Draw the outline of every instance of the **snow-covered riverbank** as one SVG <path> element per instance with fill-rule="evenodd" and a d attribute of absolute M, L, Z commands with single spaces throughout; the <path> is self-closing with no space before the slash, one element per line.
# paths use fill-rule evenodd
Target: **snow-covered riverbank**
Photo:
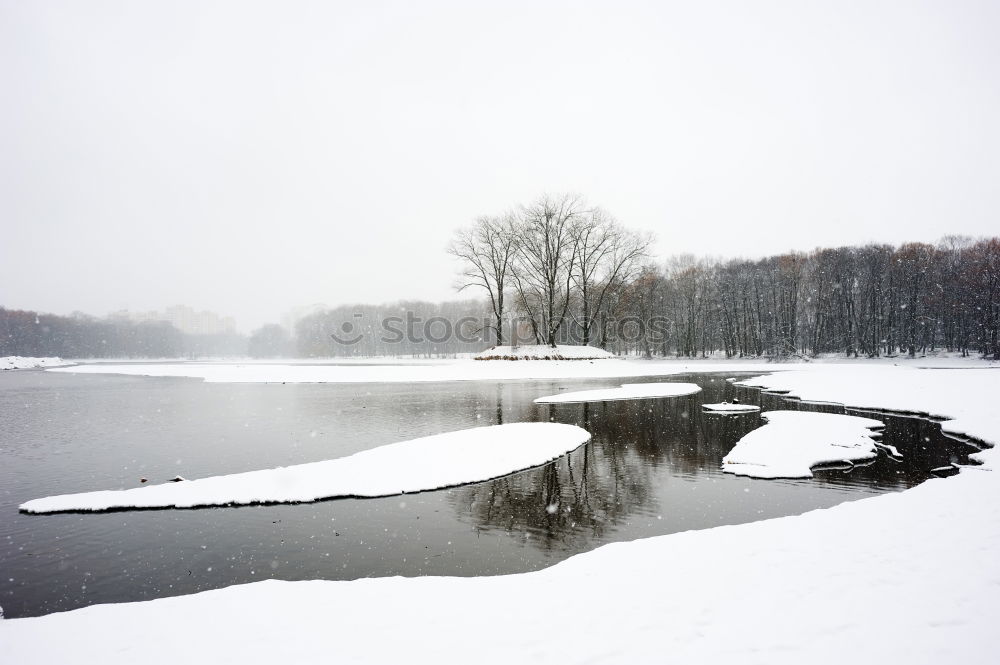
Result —
<path fill-rule="evenodd" d="M 614 354 L 593 346 L 575 345 L 561 345 L 554 347 L 546 345 L 523 345 L 518 347 L 507 346 L 496 346 L 474 356 L 476 360 L 488 361 L 507 360 L 577 360 L 606 359 L 615 358 Z"/>
<path fill-rule="evenodd" d="M 82 364 L 50 370 L 57 372 L 195 378 L 210 382 L 236 383 L 404 383 L 455 381 L 478 381 L 588 379 L 666 376 L 691 372 L 745 372 L 800 371 L 812 368 L 884 367 L 943 368 L 1000 367 L 1000 362 L 946 356 L 909 359 L 892 358 L 872 359 L 827 359 L 818 361 L 777 363 L 757 360 L 675 359 L 611 359 L 548 361 L 477 361 L 470 359 L 411 360 L 377 359 L 338 364 L 312 364 L 301 362 L 191 362 Z"/>
<path fill-rule="evenodd" d="M 266 582 L 143 603 L 97 606 L 46 617 L 0 621 L 1 657 L 17 663 L 172 663 L 179 659 L 246 663 L 311 662 L 325 657 L 351 663 L 480 662 L 637 663 L 668 662 L 991 663 L 995 658 L 992 630 L 1000 618 L 1000 478 L 996 476 L 997 450 L 980 452 L 981 467 L 967 467 L 955 478 L 931 480 L 904 493 L 884 495 L 798 516 L 609 545 L 539 572 L 491 578 L 389 578 L 339 582 Z M 1000 371 L 989 369 L 932 370 L 853 365 L 810 365 L 752 380 L 754 384 L 811 399 L 865 407 L 926 412 L 947 417 L 944 430 L 1000 443 Z"/>
<path fill-rule="evenodd" d="M 5 357 L 0 357 L 0 370 L 30 369 L 55 367 L 67 364 L 67 362 L 57 357 L 33 357 L 7 356 Z"/>

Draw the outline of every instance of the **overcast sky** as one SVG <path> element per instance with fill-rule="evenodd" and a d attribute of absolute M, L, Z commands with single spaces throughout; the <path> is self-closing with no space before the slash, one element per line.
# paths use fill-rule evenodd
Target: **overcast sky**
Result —
<path fill-rule="evenodd" d="M 178 302 L 235 316 L 245 331 L 302 304 L 452 299 L 454 266 L 443 250 L 453 230 L 480 214 L 495 213 L 548 192 L 574 191 L 609 210 L 625 224 L 657 233 L 659 256 L 687 252 L 724 256 L 758 256 L 794 249 L 876 241 L 935 240 L 946 233 L 1000 234 L 1000 2 L 918 2 L 491 2 L 72 2 L 0 1 L 0 306 L 58 312 L 161 308 Z"/>

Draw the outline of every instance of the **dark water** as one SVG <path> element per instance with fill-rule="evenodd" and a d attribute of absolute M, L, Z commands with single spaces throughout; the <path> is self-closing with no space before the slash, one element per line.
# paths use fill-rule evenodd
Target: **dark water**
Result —
<path fill-rule="evenodd" d="M 819 473 L 811 480 L 753 480 L 720 473 L 721 459 L 742 435 L 761 424 L 757 414 L 730 416 L 702 414 L 700 404 L 738 396 L 766 408 L 817 408 L 728 384 L 724 375 L 676 376 L 669 380 L 698 382 L 705 392 L 685 398 L 542 406 L 532 404 L 533 398 L 567 389 L 617 386 L 621 381 L 470 382 L 414 385 L 208 384 L 195 380 L 18 371 L 0 373 L 0 603 L 7 617 L 38 615 L 98 603 L 153 599 L 264 579 L 342 579 L 395 575 L 485 575 L 538 569 L 605 543 L 799 513 L 913 485 L 927 478 L 929 469 L 964 458 L 969 449 L 942 435 L 937 424 L 918 418 L 888 417 L 883 441 L 899 448 L 902 463 L 882 455 L 869 467 Z M 458 488 L 382 499 L 347 499 L 300 505 L 33 516 L 19 514 L 16 507 L 26 500 L 54 494 L 138 486 L 140 476 L 159 483 L 178 474 L 191 478 L 328 459 L 391 442 L 467 427 L 538 419 L 580 424 L 593 434 L 592 442 L 552 464 L 499 479 Z"/>

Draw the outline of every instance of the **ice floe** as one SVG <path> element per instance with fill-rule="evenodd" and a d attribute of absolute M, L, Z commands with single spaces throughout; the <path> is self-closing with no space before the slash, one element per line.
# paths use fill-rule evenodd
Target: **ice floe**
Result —
<path fill-rule="evenodd" d="M 711 412 L 720 413 L 747 413 L 760 411 L 760 407 L 755 405 L 738 403 L 722 402 L 723 403 L 705 404 L 702 405 L 703 409 Z"/>
<path fill-rule="evenodd" d="M 658 382 L 659 383 L 624 384 L 617 388 L 599 389 L 570 392 L 536 398 L 533 402 L 541 404 L 587 402 L 606 401 L 686 396 L 700 392 L 701 388 L 696 384 L 676 382 Z"/>
<path fill-rule="evenodd" d="M 99 491 L 56 496 L 27 501 L 19 509 L 29 513 L 42 513 L 143 508 L 182 508 L 270 503 L 298 503 L 338 497 L 373 497 L 429 490 L 487 480 L 546 463 L 575 449 L 590 439 L 590 434 L 580 427 L 556 423 L 517 423 L 461 430 L 385 445 L 342 458 L 278 468 L 175 482 L 117 491 Z"/>
<path fill-rule="evenodd" d="M 878 441 L 876 441 L 876 447 L 886 452 L 889 458 L 897 461 L 901 461 L 904 458 L 895 446 Z"/>
<path fill-rule="evenodd" d="M 822 464 L 845 462 L 852 464 L 877 457 L 874 430 L 884 427 L 882 422 L 874 419 L 837 414 L 795 411 L 772 411 L 762 414 L 765 425 L 745 435 L 723 460 L 722 470 L 728 473 L 759 478 L 789 478 L 812 477 L 812 468 Z"/>

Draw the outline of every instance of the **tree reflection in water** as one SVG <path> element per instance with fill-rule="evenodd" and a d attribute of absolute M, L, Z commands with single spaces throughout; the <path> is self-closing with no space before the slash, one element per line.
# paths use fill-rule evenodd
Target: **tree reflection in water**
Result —
<path fill-rule="evenodd" d="M 453 490 L 452 501 L 459 519 L 471 521 L 479 532 L 504 532 L 544 551 L 582 550 L 609 539 L 612 532 L 640 516 L 656 519 L 671 507 L 663 505 L 661 486 L 674 479 L 691 482 L 697 477 L 716 476 L 719 483 L 733 481 L 721 473 L 721 461 L 740 438 L 763 423 L 758 413 L 714 414 L 702 412 L 701 404 L 739 398 L 743 402 L 761 405 L 763 410 L 786 409 L 846 412 L 837 405 L 814 405 L 731 385 L 721 377 L 698 375 L 673 379 L 698 382 L 704 392 L 681 398 L 629 400 L 557 405 L 526 405 L 523 400 L 511 400 L 518 405 L 504 410 L 504 388 L 497 386 L 496 423 L 517 420 L 549 420 L 580 425 L 592 433 L 592 442 L 544 467 Z M 968 449 L 941 434 L 939 425 L 925 419 L 876 415 L 887 422 L 883 441 L 896 446 L 903 455 L 903 462 L 882 454 L 874 465 L 849 471 L 822 471 L 812 480 L 762 481 L 765 493 L 776 482 L 800 486 L 804 484 L 866 486 L 877 491 L 907 488 L 927 478 L 929 469 L 954 461 L 963 461 Z M 741 502 L 734 483 L 731 501 Z"/>
<path fill-rule="evenodd" d="M 656 514 L 659 510 L 654 485 L 660 467 L 669 466 L 673 475 L 696 475 L 710 469 L 717 474 L 722 458 L 740 437 L 758 425 L 759 414 L 720 418 L 705 418 L 701 412 L 702 395 L 694 395 L 680 398 L 618 401 L 557 405 L 533 405 L 534 412 L 516 414 L 526 420 L 549 420 L 580 425 L 592 433 L 592 442 L 546 466 L 453 491 L 454 503 L 460 515 L 467 514 L 481 531 L 502 530 L 529 540 L 542 549 L 575 547 L 605 538 L 606 532 L 636 513 Z M 720 379 L 705 385 L 714 398 L 729 386 Z M 504 419 L 503 393 L 497 390 L 497 423 Z"/>

